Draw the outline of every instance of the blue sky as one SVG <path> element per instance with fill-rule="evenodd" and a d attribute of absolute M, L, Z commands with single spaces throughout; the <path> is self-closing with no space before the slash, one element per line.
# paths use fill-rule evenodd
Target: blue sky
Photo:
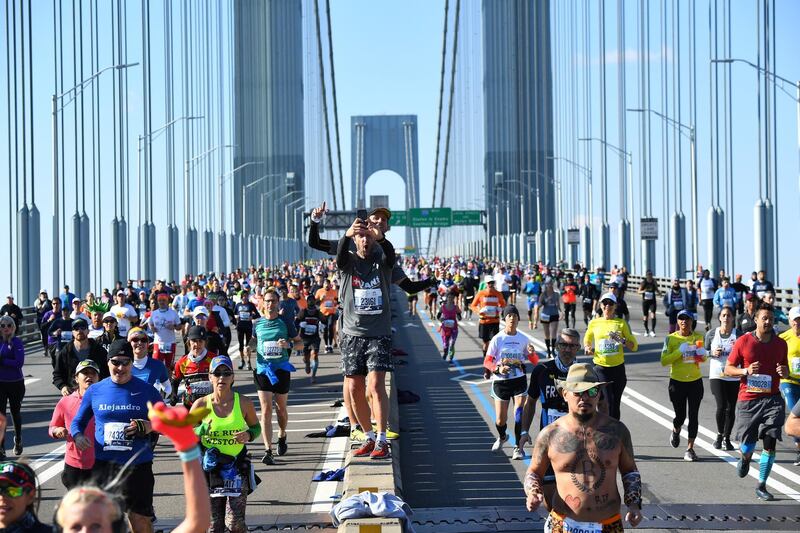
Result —
<path fill-rule="evenodd" d="M 444 1 L 416 0 L 402 2 L 338 1 L 331 4 L 344 175 L 346 188 L 350 171 L 350 116 L 368 114 L 414 114 L 418 115 L 420 190 L 424 204 L 430 197 L 434 162 L 441 44 Z M 751 68 L 739 64 L 734 67 L 734 171 L 735 187 L 734 229 L 737 245 L 733 270 L 747 273 L 752 268 L 751 235 L 753 205 L 757 199 L 756 156 L 755 76 Z M 52 9 L 51 2 L 34 2 L 33 36 L 34 50 L 34 76 L 35 172 L 37 203 L 42 214 L 42 274 L 46 287 L 50 278 L 50 245 L 51 181 L 49 100 L 53 92 Z M 795 101 L 777 91 L 778 116 L 777 131 L 779 221 L 778 232 L 782 239 L 790 239 L 798 197 L 798 157 Z M 705 249 L 705 214 L 708 208 L 709 167 L 708 114 L 708 3 L 698 3 L 698 154 L 700 237 L 701 258 Z M 777 0 L 776 72 L 790 79 L 800 79 L 800 62 L 796 55 L 796 28 L 800 26 L 800 3 L 792 0 Z M 755 61 L 754 2 L 735 2 L 733 55 Z M 136 176 L 136 134 L 144 130 L 141 121 L 141 67 L 130 72 L 131 175 Z M 402 179 L 390 172 L 375 173 L 367 184 L 367 194 L 390 194 L 393 209 L 404 207 Z M 0 57 L 3 61 L 0 106 L 0 169 L 8 168 L 5 61 L 6 49 L 2 39 Z M 101 156 L 104 214 L 102 243 L 108 243 L 107 228 L 113 215 L 108 213 L 111 206 L 110 150 L 104 150 Z M 793 284 L 797 274 L 798 253 L 792 245 L 780 247 L 780 280 L 784 285 Z M 141 60 L 137 2 L 127 2 L 131 23 L 129 33 L 129 61 Z M 162 3 L 152 0 L 154 68 L 161 66 L 160 52 L 163 42 L 161 21 Z M 618 209 L 616 188 L 617 158 L 609 155 L 609 213 L 613 229 Z M 616 50 L 615 17 L 616 2 L 608 2 L 607 54 L 612 57 Z M 640 158 L 635 116 L 627 118 L 629 141 L 635 168 Z M 635 43 L 635 3 L 628 0 L 628 56 L 631 60 Z M 637 104 L 635 61 L 630 65 L 627 101 L 629 108 Z M 614 143 L 618 136 L 614 100 L 609 105 L 608 140 Z M 108 42 L 108 24 L 104 24 L 106 4 L 101 2 L 101 41 Z M 611 69 L 608 80 L 608 93 L 613 100 L 616 94 L 616 73 Z M 101 67 L 111 63 L 109 46 L 103 45 L 98 62 Z M 671 58 L 671 51 L 652 46 L 650 54 L 654 62 L 661 56 Z M 155 104 L 153 126 L 163 124 L 163 106 Z M 7 266 L 0 266 L 0 288 L 9 289 Z M 160 198 L 154 213 L 157 226 L 166 220 Z M 154 167 L 164 166 L 163 146 L 154 150 Z M 180 182 L 180 172 L 178 164 L 178 222 L 182 220 Z M 107 127 L 108 101 L 101 100 L 103 124 Z M 153 84 L 156 94 L 163 89 L 163 81 L 155 74 Z M 104 94 L 111 90 L 108 76 L 100 81 Z M 135 224 L 136 187 L 134 179 L 131 190 Z M 599 167 L 599 148 L 593 148 L 593 165 Z M 159 258 L 157 272 L 162 276 L 167 264 Z M 659 97 L 654 92 L 652 108 L 661 109 Z M 599 118 L 593 117 L 594 135 L 599 135 Z M 660 2 L 651 2 L 655 22 Z M 74 192 L 70 186 L 67 205 L 74 204 Z M 658 137 L 654 134 L 654 151 L 661 152 Z M 688 193 L 684 192 L 684 212 L 688 212 Z M 661 65 L 653 66 L 654 84 Z M 0 179 L 0 190 L 7 190 L 8 182 Z M 688 144 L 684 143 L 684 160 L 688 162 Z M 111 283 L 104 270 L 102 285 Z M 69 233 L 64 248 L 72 249 Z M 654 23 L 654 41 L 658 38 L 658 25 Z M 400 232 L 392 238 L 403 244 Z M 72 2 L 64 2 L 66 14 Z M 64 36 L 70 37 L 68 21 Z M 557 118 L 563 108 L 555 109 Z M 597 66 L 597 56 L 590 63 Z M 662 218 L 659 206 L 655 213 Z"/>

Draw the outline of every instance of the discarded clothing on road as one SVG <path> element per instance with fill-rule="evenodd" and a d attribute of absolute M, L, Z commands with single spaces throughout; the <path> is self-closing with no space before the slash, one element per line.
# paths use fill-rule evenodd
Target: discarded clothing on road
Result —
<path fill-rule="evenodd" d="M 403 526 L 403 530 L 408 533 L 415 533 L 409 517 L 413 515 L 413 511 L 408 504 L 395 495 L 385 492 L 374 493 L 366 491 L 350 497 L 337 504 L 330 512 L 334 527 L 338 527 L 343 520 L 359 518 L 372 518 L 379 517 L 400 519 Z"/>

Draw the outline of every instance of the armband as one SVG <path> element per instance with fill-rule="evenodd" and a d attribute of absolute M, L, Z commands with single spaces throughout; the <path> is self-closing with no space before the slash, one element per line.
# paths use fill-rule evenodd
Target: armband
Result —
<path fill-rule="evenodd" d="M 147 435 L 147 431 L 146 427 L 145 420 L 141 419 L 134 419 L 131 421 L 135 424 L 136 430 L 136 437 L 143 437 Z"/>
<path fill-rule="evenodd" d="M 524 481 L 524 489 L 526 494 L 532 494 L 530 493 L 538 494 L 542 494 L 542 481 L 539 475 L 534 472 L 527 472 Z"/>
<path fill-rule="evenodd" d="M 180 460 L 185 463 L 200 459 L 201 455 L 200 446 L 194 446 L 188 450 L 184 451 L 178 453 Z"/>
<path fill-rule="evenodd" d="M 641 509 L 642 495 L 641 477 L 639 471 L 632 471 L 622 476 L 622 479 L 624 495 L 623 500 L 626 506 L 636 505 Z"/>
<path fill-rule="evenodd" d="M 250 442 L 253 442 L 261 433 L 261 427 L 260 422 L 256 422 L 258 423 L 248 426 L 247 432 L 250 436 Z"/>

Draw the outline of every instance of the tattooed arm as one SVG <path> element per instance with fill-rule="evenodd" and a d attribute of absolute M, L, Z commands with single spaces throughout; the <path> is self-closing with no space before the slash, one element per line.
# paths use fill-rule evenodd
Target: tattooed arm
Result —
<path fill-rule="evenodd" d="M 624 424 L 618 422 L 619 426 L 620 437 L 622 444 L 620 451 L 619 467 L 622 478 L 624 494 L 623 499 L 628 509 L 625 516 L 626 521 L 635 527 L 642 521 L 641 506 L 641 496 L 642 492 L 641 477 L 635 462 L 634 452 L 630 432 Z"/>
<path fill-rule="evenodd" d="M 550 464 L 548 450 L 550 443 L 550 438 L 553 432 L 553 426 L 547 426 L 539 434 L 536 440 L 532 454 L 530 466 L 526 473 L 524 484 L 526 496 L 526 505 L 528 510 L 534 512 L 544 500 L 544 496 L 542 490 L 543 479 Z"/>

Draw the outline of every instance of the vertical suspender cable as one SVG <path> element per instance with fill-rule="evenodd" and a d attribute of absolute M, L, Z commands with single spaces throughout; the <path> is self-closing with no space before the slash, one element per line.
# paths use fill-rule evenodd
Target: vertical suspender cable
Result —
<path fill-rule="evenodd" d="M 26 103 L 26 63 L 25 26 L 25 14 L 24 3 L 20 2 L 20 50 L 21 78 L 20 82 L 21 104 L 21 116 L 22 130 L 21 141 L 22 152 L 21 156 L 22 166 L 22 171 L 21 175 L 22 181 L 22 200 L 21 204 L 24 208 L 27 198 L 27 129 L 26 112 L 27 108 Z"/>
<path fill-rule="evenodd" d="M 82 212 L 85 213 L 86 195 L 86 180 L 85 175 L 86 171 L 85 158 L 85 113 L 84 86 L 80 87 L 80 122 L 81 140 L 80 144 L 81 191 L 81 198 Z M 83 39 L 83 22 L 82 9 L 83 3 L 81 0 L 78 5 L 79 6 L 78 13 L 79 49 L 80 56 L 79 83 L 82 83 L 84 79 L 84 62 Z M 76 140 L 76 148 L 77 146 L 77 138 Z"/>
<path fill-rule="evenodd" d="M 28 0 L 28 73 L 29 79 L 28 83 L 29 99 L 28 112 L 29 116 L 30 140 L 30 172 L 31 206 L 34 202 L 35 165 L 34 138 L 33 103 L 33 71 L 32 22 L 32 5 L 31 0 Z M 26 188 L 23 197 L 23 203 L 27 205 L 27 185 L 23 184 Z"/>
<path fill-rule="evenodd" d="M 331 18 L 330 11 L 330 0 L 325 0 L 326 4 L 326 14 L 328 34 L 329 60 L 331 83 L 333 107 L 334 113 L 334 129 L 335 133 L 337 157 L 340 187 L 340 193 L 342 200 L 342 210 L 346 209 L 346 201 L 344 189 L 340 142 L 340 134 L 338 114 L 338 102 L 337 97 L 333 50 Z"/>
<path fill-rule="evenodd" d="M 448 21 L 449 11 L 449 0 L 445 0 L 442 47 L 440 74 L 440 83 L 437 128 L 434 165 L 434 180 L 433 184 L 431 206 L 435 206 L 436 191 L 438 178 L 440 142 L 441 132 L 443 103 L 447 42 Z M 430 249 L 433 230 L 429 231 L 427 248 Z"/>
<path fill-rule="evenodd" d="M 14 160 L 15 192 L 15 206 L 14 210 L 15 214 L 20 209 L 19 194 L 19 178 L 20 174 L 19 167 L 19 137 L 18 133 L 19 129 L 18 108 L 17 53 L 17 25 L 16 8 L 17 2 L 12 2 L 12 43 L 13 71 L 14 105 Z"/>
<path fill-rule="evenodd" d="M 118 189 L 117 140 L 117 105 L 118 101 L 117 94 L 117 77 L 112 71 L 112 91 L 113 97 L 112 104 L 112 117 L 113 133 L 112 137 L 113 143 L 113 170 L 114 192 L 114 221 L 118 220 L 118 214 L 119 196 Z M 115 22 L 116 3 L 112 0 L 111 7 L 111 44 L 112 64 L 118 64 L 117 45 L 116 36 L 118 31 Z"/>
<path fill-rule="evenodd" d="M 16 139 L 12 125 L 11 114 L 12 116 L 11 97 L 11 59 L 9 38 L 11 33 L 9 25 L 9 4 L 12 0 L 6 0 L 5 13 L 6 68 L 7 92 L 6 96 L 7 110 L 7 130 L 8 160 L 8 199 L 9 203 L 8 212 L 8 227 L 10 231 L 13 227 L 14 214 L 18 211 L 16 205 L 12 208 L 10 204 L 11 200 L 14 196 L 13 192 L 16 181 L 16 174 L 13 170 L 12 157 L 16 160 L 16 151 L 12 146 L 12 139 Z M 10 270 L 9 277 L 10 287 L 14 287 L 14 248 L 12 245 L 8 262 Z M 14 111 L 17 109 L 15 104 Z"/>
<path fill-rule="evenodd" d="M 334 209 L 338 209 L 333 170 L 332 154 L 330 142 L 329 120 L 327 106 L 327 98 L 321 38 L 320 29 L 319 0 L 314 0 L 314 7 L 317 43 L 317 51 L 322 97 L 325 134 L 326 134 L 326 146 L 328 161 L 328 168 L 331 185 L 331 190 L 333 197 Z M 344 203 L 344 197 L 342 199 Z"/>
<path fill-rule="evenodd" d="M 729 183 L 728 214 L 728 218 L 729 227 L 727 243 L 729 244 L 729 256 L 726 264 L 731 272 L 734 272 L 735 242 L 733 226 L 733 206 L 734 190 L 733 179 L 734 175 L 732 138 L 733 134 L 732 93 L 732 64 L 727 64 L 727 103 L 728 121 L 727 138 L 728 162 L 729 172 L 728 177 Z M 732 51 L 731 0 L 726 0 L 727 10 L 726 27 L 727 33 L 726 44 L 727 48 L 726 53 L 726 57 L 731 57 Z"/>
<path fill-rule="evenodd" d="M 780 196 L 778 192 L 777 140 L 777 122 L 776 91 L 777 85 L 775 77 L 771 75 L 773 92 L 772 101 L 773 108 L 772 112 L 773 140 L 774 145 L 773 150 L 773 189 L 774 193 L 773 208 L 773 242 L 768 244 L 773 247 L 775 258 L 775 275 L 774 280 L 777 285 L 780 281 L 779 276 L 780 276 L 779 257 L 780 248 L 778 245 L 778 203 Z M 775 0 L 772 0 L 772 5 L 771 14 L 772 20 L 771 27 L 772 31 L 771 48 L 771 72 L 776 72 L 776 7 Z"/>

